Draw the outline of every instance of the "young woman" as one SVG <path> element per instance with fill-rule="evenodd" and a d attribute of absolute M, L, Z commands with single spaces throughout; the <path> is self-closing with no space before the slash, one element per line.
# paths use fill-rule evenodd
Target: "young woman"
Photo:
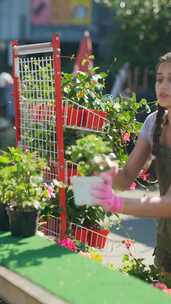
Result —
<path fill-rule="evenodd" d="M 95 203 L 101 205 L 108 211 L 132 215 L 140 217 L 153 217 L 158 218 L 157 238 L 157 242 L 155 250 L 155 263 L 160 267 L 163 272 L 171 274 L 171 52 L 170 52 L 161 57 L 156 72 L 156 86 L 155 84 L 156 95 L 159 103 L 157 111 L 149 115 L 145 121 L 134 149 L 130 155 L 127 163 L 125 167 L 120 170 L 116 165 L 112 170 L 105 173 L 101 173 L 102 179 L 102 183 L 96 186 L 91 190 L 94 197 Z M 145 196 L 140 198 L 130 198 L 118 196 L 112 188 L 122 190 L 127 190 L 148 159 L 152 155 L 155 157 L 157 174 L 159 183 L 160 192 L 160 196 L 152 197 Z"/>

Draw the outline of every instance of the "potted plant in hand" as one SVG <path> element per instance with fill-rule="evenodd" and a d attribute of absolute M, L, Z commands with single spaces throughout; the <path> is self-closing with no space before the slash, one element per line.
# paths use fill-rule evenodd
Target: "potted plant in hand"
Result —
<path fill-rule="evenodd" d="M 105 155 L 111 153 L 112 149 L 108 141 L 104 141 L 102 137 L 92 134 L 91 134 L 76 140 L 76 143 L 72 145 L 67 148 L 66 153 L 67 159 L 69 159 L 73 162 L 78 164 L 78 170 L 79 174 L 85 176 L 89 176 L 93 175 L 97 165 L 95 162 L 93 162 L 95 156 Z"/>
<path fill-rule="evenodd" d="M 102 229 L 104 218 L 110 218 L 111 213 L 106 213 L 102 207 L 98 206 L 89 206 L 85 205 L 77 207 L 74 203 L 72 190 L 69 186 L 67 194 L 68 194 L 67 201 L 67 213 L 69 217 L 69 221 L 86 228 L 81 228 L 75 226 L 74 234 L 75 238 L 92 246 L 98 246 L 98 248 L 102 248 L 105 244 L 105 238 L 102 239 L 102 235 L 106 237 L 109 232 L 109 229 Z M 92 134 L 84 137 L 80 139 L 76 140 L 76 144 L 69 147 L 66 152 L 68 157 L 74 162 L 78 164 L 78 171 L 80 175 L 87 176 L 91 176 L 97 168 L 97 163 L 93 161 L 94 157 L 109 154 L 112 150 L 107 141 L 105 141 L 99 136 Z M 91 230 L 87 234 L 87 228 Z M 99 239 L 101 235 L 101 240 Z"/>
<path fill-rule="evenodd" d="M 43 170 L 46 165 L 44 161 L 38 158 L 36 153 L 32 153 L 28 151 L 23 151 L 22 149 L 18 148 L 11 147 L 5 152 L 1 155 L 0 160 L 0 165 L 4 167 L 3 169 L 6 174 L 6 178 L 8 175 L 8 187 L 6 193 L 6 198 L 8 202 L 8 211 L 11 233 L 15 236 L 20 236 L 24 237 L 33 235 L 36 233 L 38 221 L 39 214 L 39 210 L 45 206 L 48 195 L 48 189 L 43 182 Z"/>

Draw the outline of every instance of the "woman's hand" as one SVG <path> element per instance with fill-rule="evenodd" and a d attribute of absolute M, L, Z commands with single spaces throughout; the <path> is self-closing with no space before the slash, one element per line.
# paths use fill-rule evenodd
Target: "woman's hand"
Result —
<path fill-rule="evenodd" d="M 120 212 L 122 212 L 123 208 L 123 199 L 115 194 L 112 189 L 112 178 L 109 173 L 105 172 L 106 173 L 101 173 L 100 175 L 102 178 L 102 182 L 99 184 L 92 187 L 92 189 L 91 193 L 93 197 L 93 202 L 94 200 L 95 204 L 101 205 L 106 211 L 115 213 Z"/>

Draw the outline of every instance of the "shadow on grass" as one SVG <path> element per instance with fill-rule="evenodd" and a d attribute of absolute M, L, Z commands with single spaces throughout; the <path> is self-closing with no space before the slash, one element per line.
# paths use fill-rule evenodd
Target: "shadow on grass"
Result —
<path fill-rule="evenodd" d="M 35 236 L 30 238 L 18 238 L 12 237 L 6 233 L 4 234 L 0 233 L 0 265 L 8 267 L 26 267 L 39 265 L 50 259 L 55 259 L 64 255 L 74 254 L 65 248 L 58 246 L 54 243 L 50 241 L 46 240 L 42 237 Z"/>

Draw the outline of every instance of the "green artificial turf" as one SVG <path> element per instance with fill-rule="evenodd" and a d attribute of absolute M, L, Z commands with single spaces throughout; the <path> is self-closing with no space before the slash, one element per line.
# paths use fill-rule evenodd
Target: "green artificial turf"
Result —
<path fill-rule="evenodd" d="M 47 289 L 52 293 L 56 295 L 60 298 L 74 304 L 122 304 L 127 303 L 134 304 L 141 303 L 146 304 L 171 303 L 171 297 L 141 281 L 132 277 L 115 272 L 100 264 L 78 254 L 71 252 L 64 248 L 58 247 L 54 242 L 50 241 L 43 237 L 37 236 L 22 239 L 11 237 L 9 233 L 0 233 L 0 264 L 19 274 L 24 276 L 33 282 Z"/>

